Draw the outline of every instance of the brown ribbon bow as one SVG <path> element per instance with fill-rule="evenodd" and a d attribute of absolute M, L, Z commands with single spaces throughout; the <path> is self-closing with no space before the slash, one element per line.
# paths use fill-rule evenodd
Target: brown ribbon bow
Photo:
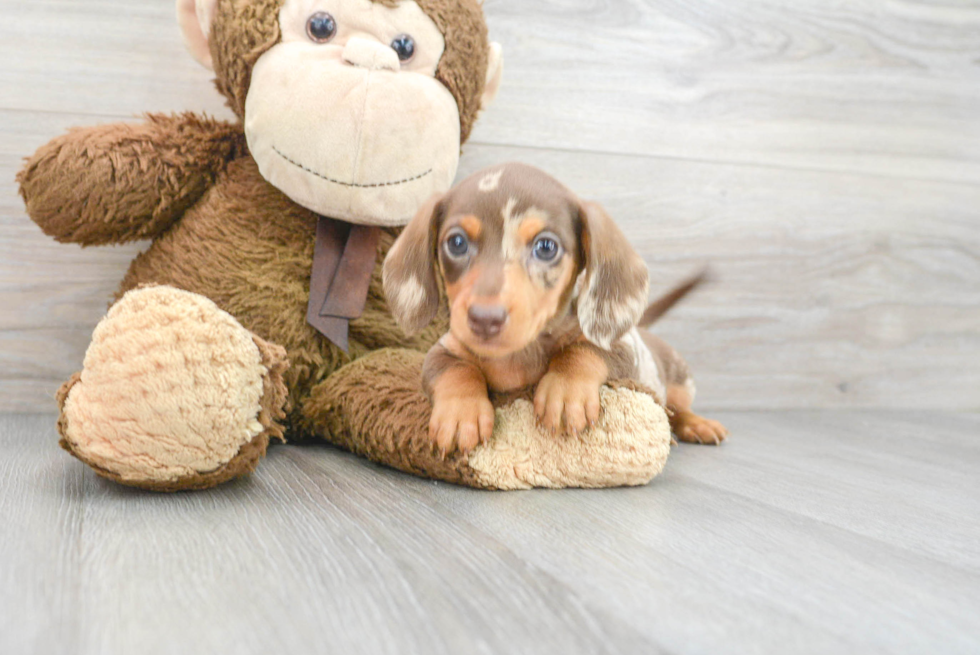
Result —
<path fill-rule="evenodd" d="M 349 224 L 342 221 L 320 217 L 317 224 L 315 248 L 311 276 L 307 321 L 332 342 L 347 353 L 349 342 L 349 321 L 361 316 L 365 306 L 370 282 L 377 258 L 377 246 L 380 234 L 380 228 Z"/>

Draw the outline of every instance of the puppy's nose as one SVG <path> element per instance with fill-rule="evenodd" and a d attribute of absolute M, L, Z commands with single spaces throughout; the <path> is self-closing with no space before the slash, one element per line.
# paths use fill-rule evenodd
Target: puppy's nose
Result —
<path fill-rule="evenodd" d="M 496 336 L 501 330 L 508 317 L 507 311 L 505 307 L 498 305 L 472 305 L 468 311 L 468 323 L 471 330 L 476 336 L 483 338 L 490 338 Z"/>

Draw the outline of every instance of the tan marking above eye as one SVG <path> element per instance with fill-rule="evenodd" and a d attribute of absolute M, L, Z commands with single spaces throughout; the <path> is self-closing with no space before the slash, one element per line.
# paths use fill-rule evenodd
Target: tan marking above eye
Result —
<path fill-rule="evenodd" d="M 536 215 L 526 216 L 518 229 L 517 233 L 519 237 L 524 244 L 529 244 L 546 226 L 545 220 Z"/>
<path fill-rule="evenodd" d="M 478 240 L 482 233 L 483 228 L 483 224 L 481 220 L 475 216 L 469 215 L 461 219 L 459 224 L 472 242 Z"/>
<path fill-rule="evenodd" d="M 531 242 L 548 224 L 548 214 L 542 210 L 532 207 L 505 223 L 504 230 L 503 250 L 505 257 L 508 261 L 522 261 L 525 257 L 527 252 L 526 248 Z"/>

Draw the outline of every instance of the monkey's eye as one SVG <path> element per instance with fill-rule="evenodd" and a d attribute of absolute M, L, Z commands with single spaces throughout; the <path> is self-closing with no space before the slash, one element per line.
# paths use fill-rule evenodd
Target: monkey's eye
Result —
<path fill-rule="evenodd" d="M 331 14 L 324 12 L 317 12 L 308 19 L 306 28 L 307 34 L 311 40 L 317 43 L 325 43 L 329 41 L 336 35 L 337 29 L 337 23 Z"/>
<path fill-rule="evenodd" d="M 460 258 L 465 256 L 469 251 L 469 241 L 465 233 L 458 231 L 453 231 L 447 238 L 445 242 L 445 248 L 448 255 L 454 258 Z"/>
<path fill-rule="evenodd" d="M 398 36 L 391 42 L 391 46 L 395 51 L 400 61 L 405 62 L 409 61 L 414 56 L 416 47 L 415 40 L 409 35 L 403 34 Z"/>
<path fill-rule="evenodd" d="M 535 258 L 545 262 L 550 262 L 555 260 L 560 251 L 560 245 L 556 239 L 545 235 L 538 238 L 534 243 L 532 247 L 532 252 Z"/>

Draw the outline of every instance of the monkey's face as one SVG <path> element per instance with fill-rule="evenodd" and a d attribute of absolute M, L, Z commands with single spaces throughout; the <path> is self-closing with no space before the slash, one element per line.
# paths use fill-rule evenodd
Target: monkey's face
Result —
<path fill-rule="evenodd" d="M 361 224 L 398 225 L 406 223 L 426 198 L 449 189 L 456 173 L 460 147 L 460 116 L 454 96 L 434 77 L 445 47 L 444 37 L 433 21 L 413 0 L 406 0 L 392 7 L 368 0 L 285 0 L 279 15 L 281 41 L 264 53 L 254 65 L 245 105 L 245 129 L 249 147 L 264 177 L 298 203 L 321 214 Z"/>

